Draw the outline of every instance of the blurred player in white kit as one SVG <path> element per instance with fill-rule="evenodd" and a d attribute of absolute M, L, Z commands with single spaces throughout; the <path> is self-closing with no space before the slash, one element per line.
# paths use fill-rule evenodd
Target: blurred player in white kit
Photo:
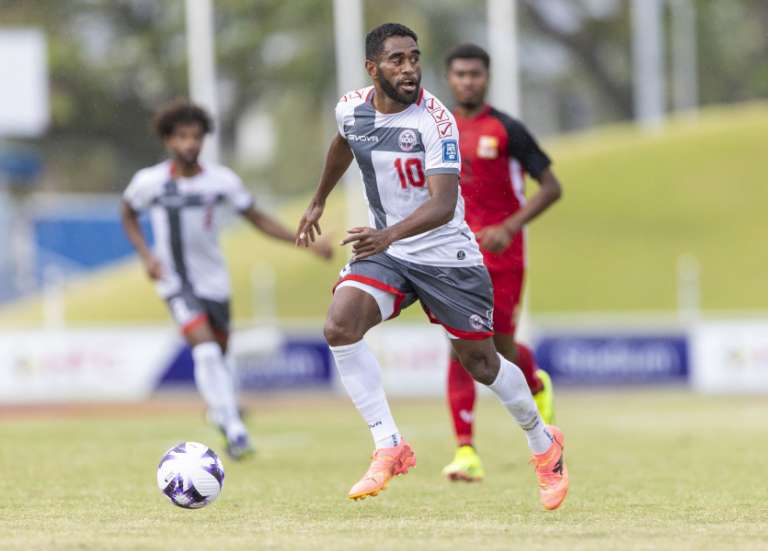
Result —
<path fill-rule="evenodd" d="M 219 232 L 217 210 L 223 206 L 236 211 L 256 228 L 267 235 L 289 243 L 294 241 L 294 234 L 277 221 L 255 207 L 253 197 L 233 171 L 221 165 L 199 161 L 205 136 L 213 130 L 213 123 L 206 110 L 185 100 L 176 100 L 159 111 L 155 119 L 155 130 L 170 156 L 167 160 L 137 172 L 124 192 L 122 206 L 122 223 L 160 297 L 164 300 L 192 351 L 195 382 L 208 407 L 208 418 L 225 434 L 227 453 L 234 459 L 241 459 L 254 451 L 250 437 L 238 411 L 233 370 L 227 365 L 226 354 L 230 331 L 230 292 L 229 275 L 218 242 Z M 155 240 L 154 250 L 150 249 L 141 230 L 138 219 L 140 211 L 148 211 Z M 327 242 L 318 242 L 312 251 L 327 260 L 333 255 Z"/>

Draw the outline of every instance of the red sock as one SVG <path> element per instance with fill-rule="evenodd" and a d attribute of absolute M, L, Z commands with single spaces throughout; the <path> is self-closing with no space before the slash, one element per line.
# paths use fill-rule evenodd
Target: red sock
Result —
<path fill-rule="evenodd" d="M 447 392 L 449 405 L 453 419 L 455 432 L 459 446 L 472 445 L 474 408 L 476 396 L 475 382 L 471 375 L 465 370 L 457 359 L 451 359 L 449 364 Z"/>
<path fill-rule="evenodd" d="M 516 343 L 517 351 L 517 358 L 516 363 L 520 368 L 532 393 L 535 394 L 542 390 L 543 386 L 541 381 L 536 374 L 538 367 L 536 363 L 535 357 L 531 349 L 527 346 L 518 342 Z"/>

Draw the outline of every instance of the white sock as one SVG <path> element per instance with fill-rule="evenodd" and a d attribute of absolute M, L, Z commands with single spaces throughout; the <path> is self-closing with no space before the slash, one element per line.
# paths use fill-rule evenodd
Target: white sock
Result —
<path fill-rule="evenodd" d="M 500 355 L 500 368 L 496 379 L 489 387 L 499 398 L 504 405 L 525 432 L 528 440 L 529 447 L 534 454 L 539 454 L 548 450 L 553 440 L 542 420 L 522 372 L 517 366 Z"/>
<path fill-rule="evenodd" d="M 204 342 L 193 347 L 192 352 L 194 363 L 194 374 L 197 387 L 207 404 L 215 420 L 223 424 L 229 440 L 247 432 L 238 414 L 232 374 L 227 367 L 224 357 L 218 344 L 214 342 Z"/>
<path fill-rule="evenodd" d="M 383 388 L 379 363 L 363 340 L 353 344 L 329 347 L 333 355 L 342 383 L 357 409 L 369 427 L 377 449 L 396 446 L 401 442 L 401 436 L 391 413 Z"/>

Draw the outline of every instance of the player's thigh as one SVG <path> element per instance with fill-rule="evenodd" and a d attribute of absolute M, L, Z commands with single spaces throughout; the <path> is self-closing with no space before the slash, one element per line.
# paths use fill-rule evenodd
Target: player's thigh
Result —
<path fill-rule="evenodd" d="M 384 320 L 397 316 L 401 309 L 412 303 L 416 297 L 405 279 L 399 272 L 398 267 L 391 258 L 382 253 L 365 259 L 349 263 L 341 272 L 339 280 L 334 288 L 334 296 L 327 316 L 325 330 L 326 337 L 330 344 L 339 343 L 356 342 L 371 328 Z"/>
<path fill-rule="evenodd" d="M 200 299 L 190 292 L 184 291 L 167 299 L 166 302 L 172 316 L 180 328 L 182 334 L 189 345 L 194 346 L 203 342 L 208 342 L 215 341 L 215 337 L 204 305 Z"/>
<path fill-rule="evenodd" d="M 324 328 L 324 335 L 331 346 L 351 344 L 360 340 L 368 330 L 381 322 L 381 316 L 379 306 L 373 296 L 359 288 L 351 287 L 342 287 L 335 291 L 328 312 Z"/>
<path fill-rule="evenodd" d="M 499 362 L 495 347 L 492 338 L 489 337 L 481 340 L 459 339 L 451 339 L 452 348 L 460 360 L 465 369 L 472 375 L 474 379 L 483 384 L 488 385 L 492 384 L 495 380 L 498 373 L 499 366 Z"/>
<path fill-rule="evenodd" d="M 216 341 L 220 346 L 223 352 L 227 351 L 229 337 L 231 329 L 231 308 L 229 300 L 220 300 L 200 299 L 204 306 L 212 332 Z"/>

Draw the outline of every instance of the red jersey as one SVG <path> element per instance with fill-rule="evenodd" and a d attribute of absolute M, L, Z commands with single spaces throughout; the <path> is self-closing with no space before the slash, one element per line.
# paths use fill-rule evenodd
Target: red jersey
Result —
<path fill-rule="evenodd" d="M 524 181 L 526 172 L 537 179 L 551 163 L 549 157 L 543 152 L 534 138 L 521 122 L 487 105 L 477 116 L 465 118 L 454 112 L 460 136 L 460 150 L 462 162 L 461 175 L 461 189 L 465 204 L 465 219 L 475 233 L 486 226 L 498 224 L 521 208 L 525 204 Z M 524 234 L 520 232 L 514 236 L 509 248 L 499 255 L 483 250 L 486 266 L 491 270 L 505 270 L 525 267 Z"/>

